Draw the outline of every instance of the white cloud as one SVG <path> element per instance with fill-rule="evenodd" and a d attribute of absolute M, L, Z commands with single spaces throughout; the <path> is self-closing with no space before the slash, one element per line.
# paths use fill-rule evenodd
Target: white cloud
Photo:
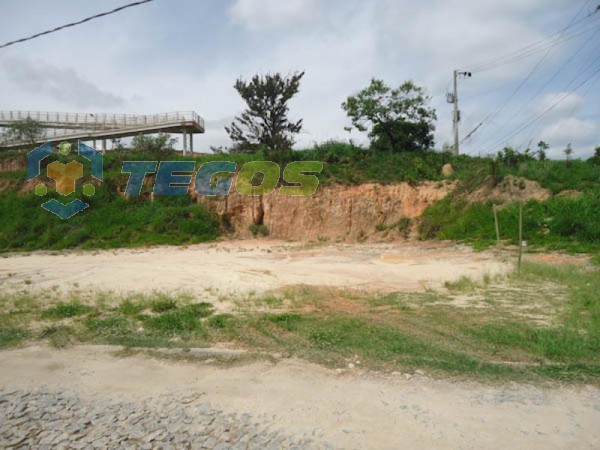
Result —
<path fill-rule="evenodd" d="M 318 15 L 318 4 L 317 0 L 236 0 L 229 12 L 232 19 L 237 23 L 250 30 L 259 30 L 288 27 L 293 25 L 309 23 Z"/>
<path fill-rule="evenodd" d="M 120 107 L 126 102 L 123 98 L 103 89 L 80 75 L 71 67 L 61 68 L 39 60 L 33 61 L 18 57 L 11 57 L 4 60 L 7 68 L 6 75 L 7 79 L 19 89 L 48 97 L 62 104 L 78 108 L 102 108 Z"/>
<path fill-rule="evenodd" d="M 564 145 L 570 142 L 576 144 L 589 141 L 595 139 L 600 140 L 600 122 L 588 119 L 588 120 L 576 118 L 563 118 L 545 127 L 540 134 L 549 142 L 555 142 Z"/>
<path fill-rule="evenodd" d="M 533 112 L 539 115 L 548 111 L 549 117 L 559 117 L 570 116 L 578 112 L 585 102 L 585 98 L 582 96 L 575 93 L 563 92 L 556 93 L 550 93 L 544 96 Z"/>

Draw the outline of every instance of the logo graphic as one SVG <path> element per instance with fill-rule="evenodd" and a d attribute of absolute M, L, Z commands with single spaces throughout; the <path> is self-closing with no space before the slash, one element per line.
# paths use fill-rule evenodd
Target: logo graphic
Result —
<path fill-rule="evenodd" d="M 222 161 L 214 161 L 203 163 L 197 171 L 195 161 L 124 161 L 121 173 L 130 175 L 125 191 L 126 198 L 140 196 L 145 182 L 152 187 L 152 193 L 157 196 L 187 196 L 192 190 L 201 196 L 228 196 L 235 180 L 236 192 L 243 196 L 255 196 L 270 195 L 275 192 L 282 196 L 312 196 L 320 185 L 318 176 L 323 170 L 323 163 L 316 161 L 298 161 L 289 163 L 282 171 L 278 164 L 270 161 L 252 161 L 245 164 L 238 170 L 236 162 Z M 54 181 L 56 193 L 63 197 L 72 196 L 76 191 L 77 181 L 84 177 L 84 164 L 76 160 L 65 163 L 54 160 L 46 165 L 46 177 Z M 69 203 L 63 203 L 54 198 L 42 204 L 42 208 L 66 220 L 89 208 L 89 204 L 77 198 Z M 42 162 L 53 155 L 52 143 L 46 143 L 27 154 L 27 181 L 40 177 L 42 170 Z M 79 140 L 78 145 L 78 155 L 90 163 L 91 176 L 103 183 L 103 154 Z M 94 197 L 96 188 L 94 184 L 88 183 L 83 186 L 82 192 L 85 197 Z M 48 195 L 48 188 L 45 182 L 40 182 L 35 188 L 35 194 L 41 197 Z M 65 142 L 58 145 L 58 153 L 63 156 L 68 156 L 71 152 L 71 144 Z"/>
<path fill-rule="evenodd" d="M 84 165 L 74 160 L 65 164 L 55 161 L 47 165 L 46 169 L 48 178 L 54 180 L 56 187 L 56 192 L 61 196 L 66 197 L 76 192 L 76 182 L 84 176 Z M 65 204 L 53 199 L 41 205 L 43 208 L 64 220 L 68 219 L 88 208 L 89 204 L 77 199 Z M 53 154 L 51 143 L 47 143 L 27 153 L 27 180 L 33 180 L 41 175 L 41 162 Z M 91 163 L 91 176 L 101 182 L 103 181 L 103 157 L 102 153 L 80 141 L 78 145 L 78 154 Z M 58 146 L 58 153 L 66 157 L 71 151 L 71 144 L 65 142 Z M 83 186 L 83 195 L 89 197 L 94 196 L 96 187 L 89 183 Z M 48 194 L 48 189 L 45 184 L 41 183 L 35 187 L 35 194 L 42 197 Z"/>

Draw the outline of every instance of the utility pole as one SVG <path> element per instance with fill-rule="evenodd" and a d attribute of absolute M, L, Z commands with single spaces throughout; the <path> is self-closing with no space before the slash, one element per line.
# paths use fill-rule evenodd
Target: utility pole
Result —
<path fill-rule="evenodd" d="M 456 69 L 454 72 L 454 84 L 453 103 L 454 107 L 453 116 L 454 145 L 454 151 L 456 156 L 460 155 L 459 148 L 459 130 L 460 112 L 458 108 L 458 72 Z"/>
<path fill-rule="evenodd" d="M 453 93 L 448 95 L 448 102 L 453 104 L 454 108 L 453 113 L 453 120 L 454 142 L 454 151 L 457 156 L 460 154 L 459 128 L 460 116 L 460 112 L 458 104 L 458 77 L 464 77 L 464 78 L 473 76 L 471 72 L 462 72 L 455 70 L 453 75 L 454 81 L 454 89 Z"/>

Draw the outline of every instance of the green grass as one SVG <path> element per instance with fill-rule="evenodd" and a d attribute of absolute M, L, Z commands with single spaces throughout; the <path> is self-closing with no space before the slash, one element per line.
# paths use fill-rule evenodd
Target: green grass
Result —
<path fill-rule="evenodd" d="M 550 266 L 524 263 L 521 274 L 475 282 L 466 277 L 446 284 L 447 290 L 416 293 L 401 292 L 375 296 L 336 290 L 301 287 L 257 298 L 254 306 L 234 314 L 216 314 L 209 303 L 191 303 L 188 295 L 172 296 L 160 293 L 122 298 L 99 294 L 93 307 L 74 300 L 49 307 L 40 306 L 49 299 L 36 299 L 25 293 L 0 296 L 0 348 L 17 346 L 31 340 L 46 340 L 53 346 L 60 348 L 80 342 L 142 348 L 178 348 L 201 347 L 228 342 L 255 352 L 277 353 L 300 358 L 335 368 L 343 367 L 358 357 L 364 367 L 385 371 L 421 369 L 435 375 L 488 380 L 545 381 L 552 380 L 600 384 L 600 271 L 594 267 Z M 286 297 L 287 311 L 281 312 L 282 304 L 268 299 Z M 454 298 L 462 298 L 464 307 L 452 307 Z M 477 302 L 478 308 L 469 307 L 469 301 Z M 152 308 L 160 303 L 169 307 Z"/>
<path fill-rule="evenodd" d="M 57 319 L 70 318 L 78 316 L 84 315 L 92 311 L 92 307 L 76 302 L 70 303 L 61 303 L 53 307 L 47 309 L 42 312 L 41 317 L 47 319 Z"/>
<path fill-rule="evenodd" d="M 156 313 L 162 313 L 167 312 L 173 310 L 177 308 L 177 303 L 175 300 L 168 298 L 161 298 L 152 302 L 151 306 L 151 310 Z"/>
<path fill-rule="evenodd" d="M 596 252 L 600 250 L 600 190 L 586 193 L 578 199 L 553 198 L 546 202 L 530 201 L 524 207 L 523 237 L 532 246 L 553 249 L 562 249 L 574 252 Z M 449 197 L 425 210 L 419 230 L 421 239 L 447 239 L 471 243 L 477 248 L 486 248 L 496 243 L 496 235 L 492 203 L 474 203 L 468 204 Z M 505 243 L 518 244 L 518 226 L 519 208 L 516 203 L 505 207 L 498 212 L 498 216 L 501 238 Z"/>
<path fill-rule="evenodd" d="M 12 191 L 0 193 L 0 210 L 12 213 L 0 215 L 0 252 L 24 250 L 29 251 L 41 249 L 61 250 L 70 248 L 101 249 L 158 245 L 178 245 L 204 242 L 216 239 L 221 234 L 221 223 L 216 215 L 207 211 L 202 205 L 196 204 L 186 197 L 158 199 L 153 202 L 143 199 L 125 199 L 108 190 L 116 188 L 107 186 L 101 189 L 102 193 L 91 199 L 85 199 L 91 205 L 88 210 L 65 221 L 49 213 L 41 208 L 42 199 L 32 194 L 22 195 Z M 72 201 L 74 197 L 60 200 L 65 202 Z"/>
<path fill-rule="evenodd" d="M 28 330 L 23 328 L 15 327 L 4 324 L 0 325 L 0 349 L 12 347 L 17 345 L 21 343 L 27 339 L 30 335 Z"/>
<path fill-rule="evenodd" d="M 0 194 L 0 210 L 13 212 L 0 216 L 0 252 L 45 249 L 65 249 L 69 248 L 100 249 L 157 245 L 184 245 L 215 240 L 221 233 L 232 231 L 228 216 L 218 217 L 186 197 L 149 199 L 152 186 L 144 186 L 141 197 L 127 200 L 118 193 L 124 189 L 128 176 L 121 173 L 122 161 L 194 160 L 198 169 L 204 162 L 224 160 L 237 162 L 239 166 L 250 161 L 267 159 L 264 154 L 206 155 L 182 155 L 165 152 L 159 154 L 140 151 L 113 151 L 105 155 L 105 180 L 93 198 L 89 199 L 90 209 L 64 222 L 40 208 L 42 199 L 32 194 L 17 194 L 20 185 Z M 493 172 L 491 159 L 437 152 L 389 153 L 360 148 L 343 142 L 326 142 L 313 148 L 286 154 L 283 162 L 316 160 L 324 162 L 324 169 L 319 178 L 322 185 L 407 182 L 415 185 L 426 180 L 443 181 L 442 166 L 451 163 L 455 171 L 449 179 L 462 181 L 461 192 L 468 192 L 485 183 L 493 173 L 500 179 L 508 175 L 521 176 L 538 182 L 553 193 L 572 189 L 582 191 L 585 195 L 578 200 L 554 199 L 545 203 L 529 205 L 526 216 L 528 235 L 533 244 L 577 251 L 590 251 L 600 247 L 592 245 L 598 241 L 598 223 L 600 164 L 593 161 L 573 161 L 568 167 L 565 161 L 538 161 L 520 156 L 515 164 L 499 164 Z M 466 205 L 449 201 L 444 201 L 428 209 L 420 236 L 473 242 L 477 247 L 489 247 L 495 240 L 489 205 Z M 507 209 L 508 216 L 502 219 L 502 233 L 506 240 L 515 241 L 514 223 L 515 207 Z M 377 229 L 382 232 L 394 227 L 407 236 L 412 224 L 407 219 L 392 225 L 378 224 Z M 24 175 L 22 170 L 2 173 L 2 178 L 19 181 Z M 261 225 L 250 227 L 255 235 L 268 235 L 268 230 Z M 88 168 L 80 184 L 90 181 Z M 0 158 L 15 157 L 14 153 L 0 154 Z M 67 202 L 77 197 L 73 195 L 60 200 Z M 57 194 L 50 194 L 43 199 L 48 200 Z"/>
<path fill-rule="evenodd" d="M 472 291 L 476 289 L 477 285 L 471 278 L 464 276 L 455 281 L 449 282 L 445 282 L 444 285 L 449 291 L 458 292 L 467 292 Z"/>

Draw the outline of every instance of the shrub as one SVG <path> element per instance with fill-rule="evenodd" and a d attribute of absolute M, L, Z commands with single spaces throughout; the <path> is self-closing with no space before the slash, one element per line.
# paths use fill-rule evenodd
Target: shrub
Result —
<path fill-rule="evenodd" d="M 251 232 L 252 233 L 254 237 L 256 237 L 260 235 L 265 237 L 269 235 L 269 231 L 267 227 L 263 224 L 255 225 L 257 224 L 253 224 L 249 226 L 250 233 Z"/>

